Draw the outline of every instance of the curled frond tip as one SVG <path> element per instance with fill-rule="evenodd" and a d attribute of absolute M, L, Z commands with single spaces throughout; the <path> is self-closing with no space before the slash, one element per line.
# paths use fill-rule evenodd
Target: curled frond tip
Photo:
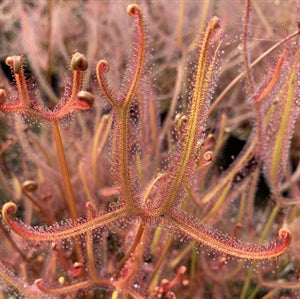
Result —
<path fill-rule="evenodd" d="M 8 202 L 4 204 L 2 208 L 2 216 L 4 220 L 4 221 L 8 223 L 9 222 L 8 219 L 8 214 L 15 214 L 17 210 L 17 205 L 15 203 L 11 202 Z"/>
<path fill-rule="evenodd" d="M 98 72 L 107 73 L 110 69 L 109 65 L 107 61 L 102 59 L 103 60 L 100 60 L 97 64 L 97 70 Z"/>
<path fill-rule="evenodd" d="M 141 14 L 141 10 L 139 6 L 140 5 L 135 4 L 131 4 L 127 7 L 127 11 L 128 15 L 132 16 L 136 15 L 140 15 Z"/>
<path fill-rule="evenodd" d="M 287 241 L 286 244 L 287 242 L 287 247 L 291 242 L 292 238 L 290 230 L 289 230 L 286 228 L 281 228 L 278 233 L 279 238 Z"/>

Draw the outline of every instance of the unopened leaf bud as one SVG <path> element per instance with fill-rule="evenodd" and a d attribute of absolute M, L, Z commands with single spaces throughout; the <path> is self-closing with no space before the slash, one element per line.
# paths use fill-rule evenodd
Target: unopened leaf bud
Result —
<path fill-rule="evenodd" d="M 15 74 L 20 74 L 24 60 L 22 56 L 10 56 L 6 58 L 6 64 L 12 68 Z"/>
<path fill-rule="evenodd" d="M 71 60 L 71 68 L 74 70 L 84 71 L 88 68 L 88 64 L 87 60 L 84 55 L 78 52 L 76 52 L 73 56 Z"/>
<path fill-rule="evenodd" d="M 79 262 L 75 262 L 73 265 L 74 268 L 81 268 L 85 265 L 83 263 Z"/>
<path fill-rule="evenodd" d="M 32 180 L 29 180 L 25 181 L 22 185 L 22 187 L 23 191 L 28 192 L 35 192 L 38 188 L 38 184 L 34 181 Z"/>
<path fill-rule="evenodd" d="M 94 97 L 90 92 L 84 91 L 80 91 L 77 95 L 77 96 L 80 101 L 84 101 L 85 102 L 90 106 L 92 106 L 94 102 Z"/>

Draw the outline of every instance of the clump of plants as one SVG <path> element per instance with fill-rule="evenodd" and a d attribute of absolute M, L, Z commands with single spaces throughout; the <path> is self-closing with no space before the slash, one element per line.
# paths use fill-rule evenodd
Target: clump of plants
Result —
<path fill-rule="evenodd" d="M 84 14 L 108 13 L 106 18 L 91 34 L 107 47 L 108 60 L 98 56 L 98 45 L 91 41 L 88 47 L 80 40 L 83 51 L 73 51 L 69 68 L 72 74 L 66 75 L 54 62 L 64 60 L 53 44 L 67 56 L 73 33 L 67 30 L 55 39 L 55 7 L 51 0 L 42 9 L 36 3 L 20 5 L 21 33 L 27 43 L 27 57 L 20 55 L 7 56 L 5 63 L 13 75 L 13 85 L 2 75 L 3 87 L 0 91 L 1 128 L 1 167 L 0 176 L 2 205 L 0 275 L 2 296 L 16 298 L 190 298 L 247 298 L 296 295 L 300 286 L 297 248 L 298 236 L 299 175 L 297 149 L 297 119 L 299 111 L 299 27 L 268 47 L 260 49 L 260 55 L 252 61 L 253 39 L 250 31 L 254 12 L 265 22 L 257 2 L 246 1 L 237 52 L 226 34 L 226 26 L 218 16 L 209 17 L 210 1 L 203 1 L 199 27 L 193 37 L 182 30 L 186 10 L 191 14 L 195 3 L 182 1 L 169 18 L 176 20 L 176 39 L 172 44 L 176 49 L 168 59 L 168 26 L 157 17 L 166 10 L 165 3 L 129 4 L 126 11 L 134 22 L 129 58 L 125 61 L 114 36 L 127 29 L 112 25 L 116 4 L 89 1 L 85 4 L 61 4 L 67 13 L 66 20 L 72 19 L 72 13 L 77 12 L 78 22 L 89 28 Z M 31 10 L 33 21 L 38 13 L 45 16 L 47 32 L 40 44 L 35 42 L 30 33 L 30 20 L 26 14 Z M 235 78 L 226 81 L 221 75 L 232 76 L 231 67 L 240 69 Z M 35 65 L 35 53 L 39 53 L 44 60 Z M 148 36 L 147 28 L 155 30 L 151 42 Z M 36 88 L 31 71 L 36 75 L 40 88 Z M 273 59 L 271 66 L 263 61 L 269 57 Z M 113 33 L 104 30 L 106 22 Z M 107 40 L 115 45 L 111 49 Z"/>

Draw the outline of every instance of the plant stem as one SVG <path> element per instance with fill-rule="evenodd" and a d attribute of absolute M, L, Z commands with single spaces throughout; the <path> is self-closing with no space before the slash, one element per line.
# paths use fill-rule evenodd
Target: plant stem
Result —
<path fill-rule="evenodd" d="M 70 178 L 69 171 L 65 155 L 65 153 L 59 128 L 57 121 L 52 121 L 51 124 L 57 150 L 59 162 L 65 188 L 66 195 L 67 199 L 67 203 L 68 205 L 71 218 L 75 221 L 77 218 L 77 213 L 76 209 L 74 196 L 71 184 Z M 77 256 L 79 260 L 82 260 L 82 251 L 80 245 L 80 241 L 78 237 L 76 237 L 75 240 L 75 245 Z"/>
<path fill-rule="evenodd" d="M 67 200 L 67 202 L 70 214 L 72 220 L 76 220 L 77 218 L 77 212 L 76 210 L 74 196 L 71 184 L 69 172 L 65 155 L 64 149 L 60 132 L 59 127 L 57 121 L 52 121 L 51 124 L 57 150 L 59 162 L 65 188 Z"/>
<path fill-rule="evenodd" d="M 138 227 L 134 242 L 133 243 L 131 247 L 127 253 L 122 259 L 116 267 L 118 271 L 122 269 L 126 263 L 134 253 L 136 250 L 136 249 L 140 243 L 142 238 L 145 231 L 145 225 L 144 223 L 140 223 Z"/>
<path fill-rule="evenodd" d="M 260 245 L 262 243 L 263 243 L 267 236 L 269 232 L 277 214 L 278 213 L 280 208 L 280 204 L 278 203 L 277 203 L 272 212 L 266 224 L 263 232 L 259 240 Z M 241 295 L 240 294 L 240 299 L 245 299 L 247 294 L 248 289 L 250 285 L 250 283 L 254 270 L 256 264 L 254 263 L 250 268 L 248 272 L 248 274 L 244 283 Z"/>
<path fill-rule="evenodd" d="M 169 252 L 171 244 L 173 240 L 173 237 L 168 237 L 165 242 L 164 246 L 156 264 L 148 283 L 147 288 L 151 294 L 155 287 L 158 282 L 161 268 L 163 264 L 165 261 L 166 256 Z"/>

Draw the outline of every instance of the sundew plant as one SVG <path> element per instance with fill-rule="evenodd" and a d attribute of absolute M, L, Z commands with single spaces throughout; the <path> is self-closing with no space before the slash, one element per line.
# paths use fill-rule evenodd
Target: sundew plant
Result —
<path fill-rule="evenodd" d="M 299 17 L 300 5 L 298 1 L 210 0 L 139 1 L 132 3 L 125 1 L 69 1 L 41 0 L 15 1 L 3 0 L 0 4 L 1 71 L 0 76 L 0 194 L 2 213 L 0 225 L 0 298 L 11 298 L 298 298 L 300 294 L 300 229 L 300 179 L 299 90 L 300 84 Z"/>

